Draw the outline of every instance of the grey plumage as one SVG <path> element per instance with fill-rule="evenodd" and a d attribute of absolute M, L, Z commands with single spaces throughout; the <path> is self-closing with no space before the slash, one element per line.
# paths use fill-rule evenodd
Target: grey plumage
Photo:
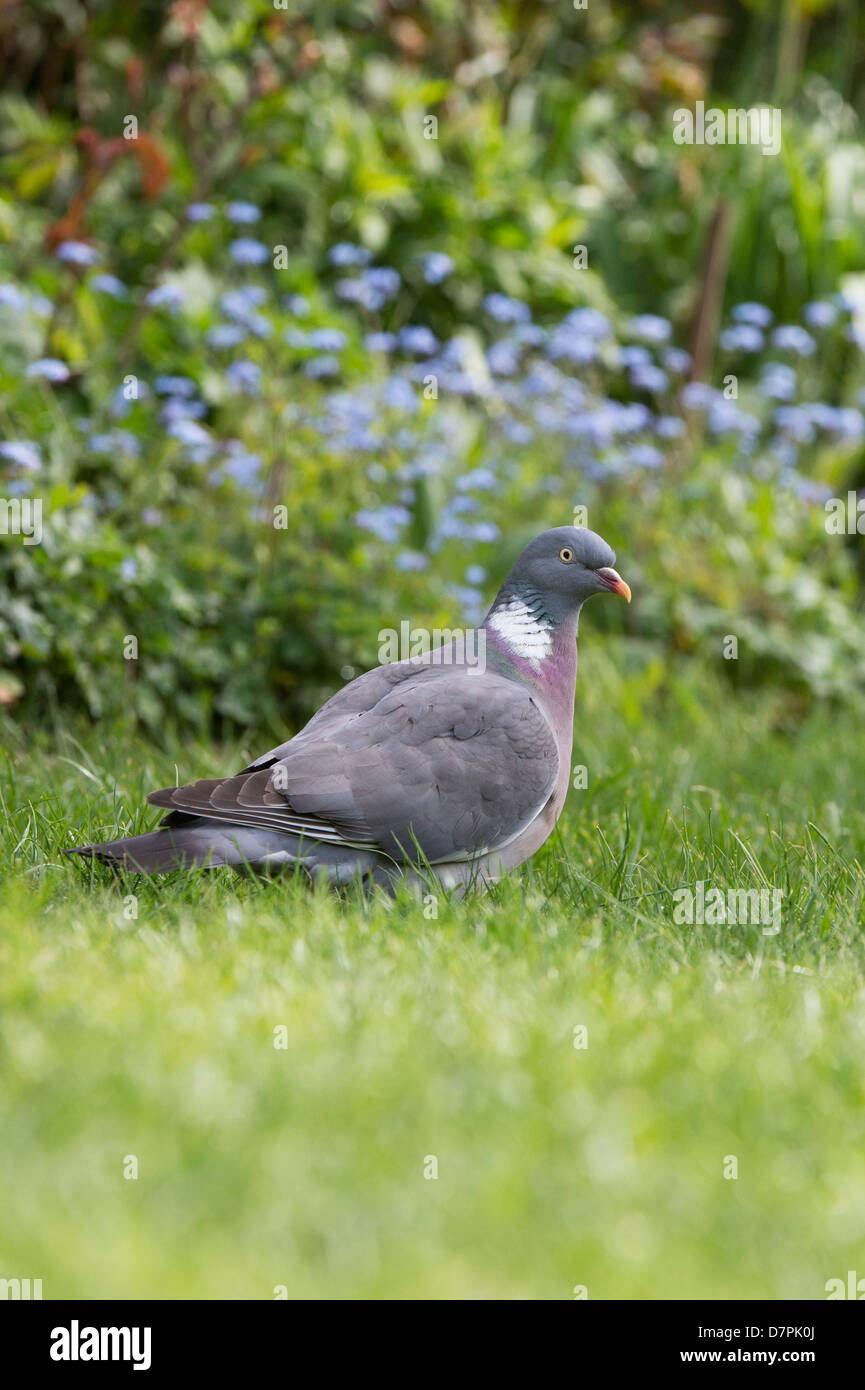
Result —
<path fill-rule="evenodd" d="M 555 824 L 568 786 L 579 609 L 587 596 L 605 589 L 630 593 L 611 566 L 613 551 L 592 532 L 563 527 L 536 537 L 514 566 L 485 620 L 486 662 L 482 669 L 467 663 L 459 643 L 411 660 L 381 666 L 354 680 L 328 701 L 296 736 L 263 755 L 237 775 L 153 792 L 147 800 L 168 812 L 157 831 L 70 851 L 146 874 L 202 865 L 248 866 L 265 871 L 293 864 L 338 886 L 356 877 L 390 886 L 398 877 L 430 873 L 447 887 L 487 882 L 533 853 Z"/>

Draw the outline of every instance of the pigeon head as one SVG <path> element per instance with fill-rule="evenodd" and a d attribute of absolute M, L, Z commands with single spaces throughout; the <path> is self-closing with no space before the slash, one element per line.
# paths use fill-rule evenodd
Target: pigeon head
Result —
<path fill-rule="evenodd" d="M 576 632 L 580 611 L 584 602 L 596 593 L 611 592 L 631 600 L 630 588 L 613 567 L 615 553 L 599 535 L 586 529 L 564 526 L 549 530 L 536 537 L 523 551 L 509 573 L 485 621 L 485 626 L 493 630 L 511 653 L 535 666 L 551 653 L 553 634 L 560 626 Z"/>
<path fill-rule="evenodd" d="M 630 601 L 630 588 L 613 567 L 616 553 L 601 537 L 588 529 L 563 526 L 543 532 L 524 549 L 506 579 L 498 598 L 541 599 L 549 617 L 556 622 L 577 613 L 586 599 L 600 592 L 615 592 Z"/>

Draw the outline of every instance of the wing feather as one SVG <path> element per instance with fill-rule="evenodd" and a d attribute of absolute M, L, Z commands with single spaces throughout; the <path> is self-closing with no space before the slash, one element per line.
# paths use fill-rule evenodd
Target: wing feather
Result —
<path fill-rule="evenodd" d="M 298 735 L 232 778 L 203 780 L 150 794 L 150 802 L 171 812 L 165 824 L 179 814 L 271 829 L 336 845 L 374 847 L 400 860 L 416 858 L 417 846 L 431 863 L 464 859 L 509 844 L 543 810 L 556 785 L 560 762 L 553 729 L 536 696 L 523 686 L 496 673 L 417 665 L 403 679 L 381 678 L 388 666 L 352 683 L 341 695 L 366 682 L 367 697 L 330 701 Z"/>

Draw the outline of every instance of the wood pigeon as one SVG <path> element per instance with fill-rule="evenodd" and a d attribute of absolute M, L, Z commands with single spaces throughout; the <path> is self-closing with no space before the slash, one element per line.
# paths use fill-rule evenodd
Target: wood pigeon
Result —
<path fill-rule="evenodd" d="M 292 865 L 337 887 L 355 878 L 392 888 L 401 876 L 419 884 L 432 877 L 447 888 L 483 887 L 534 854 L 554 829 L 569 786 L 577 657 L 576 638 L 581 605 L 595 593 L 612 592 L 631 600 L 630 589 L 613 567 L 616 555 L 601 537 L 587 529 L 564 526 L 541 533 L 524 549 L 506 578 L 477 635 L 477 651 L 458 640 L 417 657 L 382 665 L 354 679 L 324 704 L 301 731 L 232 777 L 203 780 L 151 793 L 147 800 L 169 812 L 155 832 L 69 850 L 132 871 L 155 874 L 198 865 L 244 867 L 266 872 Z"/>

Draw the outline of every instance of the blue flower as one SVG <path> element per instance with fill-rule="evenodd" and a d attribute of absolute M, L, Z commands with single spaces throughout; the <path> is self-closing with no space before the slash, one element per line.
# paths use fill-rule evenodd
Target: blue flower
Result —
<path fill-rule="evenodd" d="M 721 333 L 719 341 L 723 350 L 732 353 L 757 353 L 763 349 L 765 340 L 762 331 L 756 326 L 746 323 L 741 323 L 728 328 Z"/>
<path fill-rule="evenodd" d="M 220 296 L 219 303 L 223 313 L 229 318 L 244 322 L 248 317 L 251 311 L 261 306 L 267 298 L 267 292 L 260 286 L 249 285 L 226 292 Z"/>
<path fill-rule="evenodd" d="M 26 374 L 28 378 L 43 379 L 53 383 L 62 383 L 68 381 L 71 374 L 68 366 L 60 360 L 51 358 L 44 358 L 32 363 L 27 367 Z"/>
<path fill-rule="evenodd" d="M 708 412 L 707 426 L 711 434 L 721 436 L 731 433 L 736 433 L 746 437 L 754 437 L 759 433 L 760 423 L 756 416 L 749 415 L 740 410 L 734 401 L 725 398 L 718 392 Z"/>
<path fill-rule="evenodd" d="M 429 560 L 427 556 L 419 552 L 411 551 L 403 551 L 396 554 L 393 560 L 394 568 L 400 572 L 422 571 L 428 568 Z"/>
<path fill-rule="evenodd" d="M 216 211 L 215 207 L 211 204 L 204 202 L 193 202 L 187 209 L 187 219 L 193 223 L 202 223 L 211 219 L 214 215 Z"/>
<path fill-rule="evenodd" d="M 836 429 L 838 433 L 847 438 L 856 439 L 862 438 L 865 433 L 865 419 L 860 411 L 846 406 L 838 409 Z"/>
<path fill-rule="evenodd" d="M 804 501 L 823 507 L 832 495 L 832 489 L 825 485 L 803 477 L 792 471 L 790 476 L 784 479 Z"/>
<path fill-rule="evenodd" d="M 236 440 L 229 440 L 227 446 L 227 459 L 224 470 L 239 483 L 245 486 L 251 486 L 260 481 L 258 477 L 262 463 L 260 455 L 248 451 L 242 441 Z"/>
<path fill-rule="evenodd" d="M 137 435 L 128 430 L 116 429 L 113 434 L 115 445 L 120 451 L 128 454 L 133 457 L 139 457 L 142 450 L 142 445 L 140 440 Z"/>
<path fill-rule="evenodd" d="M 195 420 L 174 420 L 168 428 L 168 434 L 180 442 L 190 446 L 210 446 L 212 442 L 206 430 L 203 430 L 202 425 L 196 425 Z"/>
<path fill-rule="evenodd" d="M 98 293 L 102 293 L 119 300 L 127 297 L 127 289 L 119 278 L 110 274 L 104 273 L 94 277 L 90 282 L 91 288 Z"/>
<path fill-rule="evenodd" d="M 206 332 L 205 339 L 207 345 L 216 349 L 231 349 L 239 345 L 246 340 L 249 335 L 247 330 L 238 324 L 217 324 Z"/>
<path fill-rule="evenodd" d="M 179 286 L 171 284 L 165 284 L 155 288 L 147 294 L 145 303 L 152 308 L 165 308 L 172 312 L 180 308 L 185 298 L 185 293 Z"/>
<path fill-rule="evenodd" d="M 529 444 L 534 438 L 534 431 L 521 420 L 506 418 L 502 424 L 502 431 L 504 435 L 510 442 L 522 446 Z"/>
<path fill-rule="evenodd" d="M 399 345 L 403 351 L 422 357 L 431 356 L 438 348 L 439 344 L 437 339 L 430 329 L 424 325 L 406 325 L 400 331 L 398 337 Z"/>
<path fill-rule="evenodd" d="M 699 410 L 708 410 L 715 400 L 717 394 L 716 389 L 704 382 L 698 381 L 693 381 L 686 384 L 682 389 L 680 396 L 681 403 L 686 409 Z"/>
<path fill-rule="evenodd" d="M 619 361 L 625 369 L 652 363 L 652 355 L 646 347 L 633 345 L 621 347 L 619 354 Z"/>
<path fill-rule="evenodd" d="M 27 307 L 27 298 L 15 285 L 8 283 L 0 286 L 0 307 L 9 308 L 17 312 L 25 312 Z"/>
<path fill-rule="evenodd" d="M 815 340 L 805 329 L 798 325 L 779 325 L 773 332 L 771 336 L 772 344 L 779 349 L 789 351 L 801 357 L 809 357 L 814 355 L 817 346 Z"/>
<path fill-rule="evenodd" d="M 449 526 L 459 517 L 480 512 L 481 504 L 477 498 L 465 494 L 451 499 L 443 511 L 440 525 Z M 459 534 L 458 530 L 454 529 L 453 534 Z"/>
<path fill-rule="evenodd" d="M 511 376 L 518 372 L 520 364 L 520 352 L 518 346 L 504 338 L 491 346 L 487 354 L 487 362 L 490 370 L 494 375 Z"/>
<path fill-rule="evenodd" d="M 531 319 L 531 311 L 528 305 L 521 301 L 498 292 L 494 292 L 487 295 L 483 301 L 483 308 L 494 320 L 500 323 L 525 323 Z"/>
<path fill-rule="evenodd" d="M 659 438 L 670 439 L 681 437 L 685 432 L 685 423 L 679 416 L 659 416 L 655 424 L 655 430 Z"/>
<path fill-rule="evenodd" d="M 774 416 L 774 423 L 781 432 L 797 443 L 806 444 L 812 442 L 815 436 L 815 429 L 807 407 L 791 406 L 781 406 L 776 409 Z"/>
<path fill-rule="evenodd" d="M 659 367 L 653 364 L 642 364 L 632 368 L 629 375 L 631 385 L 638 390 L 643 390 L 654 394 L 658 394 L 666 390 L 668 386 L 668 379 L 666 373 Z"/>
<path fill-rule="evenodd" d="M 351 303 L 355 303 L 370 309 L 374 308 L 374 296 L 365 281 L 360 278 L 342 278 L 335 283 L 335 292 L 337 297 Z"/>
<path fill-rule="evenodd" d="M 261 242 L 249 237 L 242 237 L 232 242 L 229 247 L 229 254 L 236 263 L 242 265 L 261 265 L 269 259 L 270 253 L 269 249 Z"/>
<path fill-rule="evenodd" d="M 107 453 L 111 455 L 122 452 L 137 457 L 140 452 L 140 444 L 137 436 L 126 430 L 111 430 L 104 434 L 90 435 L 87 446 L 91 453 Z"/>
<path fill-rule="evenodd" d="M 209 433 L 194 421 L 186 418 L 182 418 L 172 422 L 168 428 L 168 434 L 190 450 L 194 462 L 206 462 L 212 455 L 214 451 L 214 443 Z"/>
<path fill-rule="evenodd" d="M 767 306 L 754 302 L 744 302 L 732 308 L 731 317 L 735 323 L 749 324 L 758 328 L 765 329 L 773 322 L 773 313 Z"/>
<path fill-rule="evenodd" d="M 671 347 L 662 354 L 662 364 L 667 370 L 675 375 L 684 376 L 691 370 L 692 362 L 691 356 L 685 351 L 679 348 Z"/>
<path fill-rule="evenodd" d="M 347 242 L 343 242 L 333 245 L 328 254 L 328 259 L 332 265 L 341 268 L 366 265 L 371 259 L 371 253 L 366 249 Z"/>
<path fill-rule="evenodd" d="M 415 392 L 408 381 L 401 377 L 390 377 L 385 384 L 383 392 L 383 403 L 388 408 L 411 412 L 417 409 L 417 398 Z"/>
<path fill-rule="evenodd" d="M 865 433 L 865 419 L 860 411 L 854 408 L 846 407 L 842 407 L 832 410 L 831 423 L 828 427 L 835 433 L 846 439 L 857 440 L 861 439 Z"/>
<path fill-rule="evenodd" d="M 376 312 L 382 309 L 389 299 L 393 298 L 399 289 L 400 279 L 397 272 L 386 267 L 377 267 L 364 272 L 359 278 L 343 279 L 337 282 L 335 289 L 338 297 L 350 302 L 356 303 L 370 311 Z"/>
<path fill-rule="evenodd" d="M 153 386 L 156 393 L 160 395 L 174 396 L 187 399 L 197 395 L 198 387 L 195 381 L 188 377 L 177 375 L 159 375 L 154 379 Z"/>
<path fill-rule="evenodd" d="M 206 405 L 201 401 L 171 397 L 165 403 L 160 412 L 160 420 L 163 425 L 167 426 L 180 419 L 202 419 L 206 414 Z"/>
<path fill-rule="evenodd" d="M 390 267 L 372 267 L 365 271 L 363 275 L 364 280 L 375 296 L 383 301 L 393 298 L 398 293 L 401 283 L 401 278 L 398 272 Z"/>
<path fill-rule="evenodd" d="M 303 369 L 305 375 L 311 379 L 322 379 L 336 376 L 339 372 L 340 366 L 338 359 L 330 355 L 325 355 L 305 362 Z"/>
<path fill-rule="evenodd" d="M 452 539 L 467 541 L 471 540 L 475 524 L 456 515 L 452 515 L 448 510 L 444 510 L 439 517 L 435 532 L 433 547 L 437 549 L 442 542 Z"/>
<path fill-rule="evenodd" d="M 30 470 L 37 470 L 43 465 L 38 444 L 30 441 L 9 441 L 0 443 L 0 456 L 21 467 Z"/>
<path fill-rule="evenodd" d="M 786 402 L 792 401 L 795 397 L 797 386 L 796 375 L 792 368 L 784 364 L 771 362 L 766 364 L 758 386 L 760 393 L 768 399 Z"/>
<path fill-rule="evenodd" d="M 226 379 L 233 388 L 248 396 L 255 396 L 260 393 L 261 383 L 261 369 L 259 365 L 246 359 L 242 359 L 234 362 L 227 368 Z"/>
<path fill-rule="evenodd" d="M 365 335 L 364 344 L 367 350 L 374 353 L 390 353 L 394 351 L 397 345 L 397 338 L 393 333 L 385 332 L 376 332 Z"/>
<path fill-rule="evenodd" d="M 383 506 L 376 510 L 364 509 L 355 514 L 353 519 L 356 526 L 364 530 L 370 531 L 383 541 L 393 541 L 397 539 L 400 531 L 411 519 L 411 514 L 405 507 L 391 504 Z"/>
<path fill-rule="evenodd" d="M 453 273 L 455 267 L 452 259 L 443 252 L 433 251 L 425 255 L 422 260 L 424 281 L 432 285 L 438 285 Z"/>
<path fill-rule="evenodd" d="M 246 201 L 233 201 L 226 206 L 225 212 L 228 219 L 237 224 L 253 224 L 259 221 L 261 217 L 261 210 L 253 203 Z"/>
<path fill-rule="evenodd" d="M 608 400 L 602 404 L 612 412 L 615 432 L 625 434 L 636 434 L 650 427 L 654 418 L 650 409 L 641 402 L 631 402 L 621 403 L 617 401 Z"/>
<path fill-rule="evenodd" d="M 579 307 L 568 314 L 559 326 L 577 334 L 583 335 L 598 341 L 611 337 L 612 330 L 608 319 L 601 312 L 589 307 Z"/>
<path fill-rule="evenodd" d="M 347 339 L 345 333 L 340 330 L 326 327 L 314 330 L 308 335 L 308 345 L 315 350 L 330 352 L 339 352 L 345 347 Z"/>
<path fill-rule="evenodd" d="M 100 254 L 95 248 L 84 242 L 76 240 L 66 240 L 57 247 L 56 254 L 58 259 L 63 263 L 83 268 L 88 268 L 98 263 L 101 258 Z"/>
<path fill-rule="evenodd" d="M 668 342 L 672 331 L 670 322 L 665 318 L 652 314 L 644 314 L 633 317 L 626 325 L 625 329 L 626 335 L 647 342 L 660 345 Z"/>
<path fill-rule="evenodd" d="M 530 346 L 539 347 L 546 341 L 546 334 L 540 326 L 533 323 L 515 325 L 510 336 L 513 341 L 523 346 Z"/>
<path fill-rule="evenodd" d="M 522 388 L 525 396 L 552 395 L 559 395 L 564 381 L 572 379 L 563 376 L 559 369 L 544 360 L 533 365 L 522 381 Z"/>
<path fill-rule="evenodd" d="M 611 326 L 605 316 L 598 311 L 588 307 L 581 307 L 570 312 L 555 328 L 549 343 L 549 355 L 554 361 L 563 358 L 578 365 L 585 365 L 594 361 L 598 354 L 598 344 L 612 335 Z"/>
<path fill-rule="evenodd" d="M 660 468 L 664 462 L 664 455 L 655 447 L 646 443 L 638 443 L 630 446 L 627 452 L 627 458 L 631 466 L 641 468 Z"/>
<path fill-rule="evenodd" d="M 255 336 L 262 339 L 270 337 L 273 331 L 273 326 L 270 321 L 260 314 L 250 313 L 244 322 L 244 326 Z"/>
<path fill-rule="evenodd" d="M 488 576 L 486 570 L 480 565 L 474 564 L 467 567 L 464 578 L 468 584 L 476 588 L 482 586 L 486 581 Z"/>
<path fill-rule="evenodd" d="M 839 307 L 828 301 L 814 301 L 805 305 L 803 312 L 803 316 L 809 327 L 818 330 L 833 327 L 838 320 L 840 312 Z"/>
<path fill-rule="evenodd" d="M 193 421 L 185 419 L 174 421 L 169 428 L 168 433 L 180 442 L 192 446 L 210 444 L 211 440 L 207 431 Z"/>
<path fill-rule="evenodd" d="M 457 478 L 456 487 L 459 491 L 482 490 L 492 490 L 498 486 L 498 479 L 493 471 L 486 467 L 481 467 Z"/>
<path fill-rule="evenodd" d="M 287 311 L 297 318 L 304 318 L 308 316 L 310 311 L 309 301 L 304 296 L 297 294 L 284 296 L 282 302 Z"/>
<path fill-rule="evenodd" d="M 473 587 L 457 585 L 450 585 L 447 589 L 448 595 L 452 597 L 467 616 L 471 622 L 478 622 L 482 617 L 486 606 L 484 596 Z"/>
<path fill-rule="evenodd" d="M 587 365 L 595 361 L 598 355 L 597 343 L 591 337 L 580 337 L 569 332 L 563 332 L 560 328 L 555 330 L 549 345 L 549 356 L 554 360 L 564 359 L 578 365 Z"/>

